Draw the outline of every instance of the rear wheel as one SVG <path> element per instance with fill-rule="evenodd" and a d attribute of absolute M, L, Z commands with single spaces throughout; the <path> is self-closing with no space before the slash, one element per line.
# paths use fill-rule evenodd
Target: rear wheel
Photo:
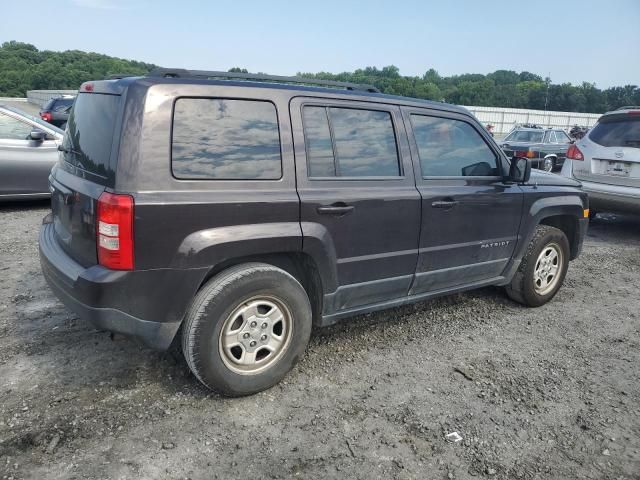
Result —
<path fill-rule="evenodd" d="M 518 302 L 531 307 L 541 306 L 553 298 L 563 283 L 568 268 L 569 256 L 569 243 L 565 234 L 559 229 L 543 225 L 538 225 L 525 255 L 511 283 L 506 289 L 508 296 Z"/>
<path fill-rule="evenodd" d="M 230 396 L 239 396 L 252 394 L 268 388 L 278 383 L 302 356 L 310 336 L 312 321 L 311 307 L 306 292 L 297 280 L 285 271 L 271 265 L 258 263 L 248 263 L 228 269 L 209 280 L 196 296 L 185 318 L 182 341 L 184 355 L 194 375 L 207 387 Z"/>
<path fill-rule="evenodd" d="M 548 172 L 552 172 L 555 168 L 555 159 L 551 157 L 549 158 L 545 158 L 543 164 L 543 170 Z"/>

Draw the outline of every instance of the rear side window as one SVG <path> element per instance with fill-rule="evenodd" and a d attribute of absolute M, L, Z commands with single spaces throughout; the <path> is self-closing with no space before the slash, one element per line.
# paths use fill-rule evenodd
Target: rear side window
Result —
<path fill-rule="evenodd" d="M 120 107 L 121 96 L 91 93 L 80 93 L 77 98 L 68 121 L 63 143 L 66 151 L 64 159 L 78 168 L 95 175 L 105 180 L 113 180 L 113 170 L 109 164 L 113 140 L 114 131 Z"/>
<path fill-rule="evenodd" d="M 303 110 L 303 118 L 309 177 L 396 177 L 401 175 L 397 147 L 391 114 L 385 111 L 315 106 L 306 106 Z"/>
<path fill-rule="evenodd" d="M 175 103 L 173 123 L 172 150 L 172 170 L 175 177 L 181 179 L 199 180 L 280 179 L 282 174 L 280 140 L 276 109 L 273 104 L 265 101 L 221 99 L 211 98 L 180 98 Z"/>
<path fill-rule="evenodd" d="M 598 144 L 607 147 L 633 147 L 640 148 L 640 117 L 632 117 L 626 118 L 599 122 L 589 133 L 589 139 Z"/>
<path fill-rule="evenodd" d="M 569 143 L 570 141 L 570 139 L 564 131 L 555 131 L 556 137 L 558 143 Z"/>
<path fill-rule="evenodd" d="M 497 176 L 499 172 L 497 166 L 497 157 L 474 128 L 470 124 L 458 120 L 413 114 L 411 120 L 420 159 L 422 175 L 426 177 L 457 176 Z"/>

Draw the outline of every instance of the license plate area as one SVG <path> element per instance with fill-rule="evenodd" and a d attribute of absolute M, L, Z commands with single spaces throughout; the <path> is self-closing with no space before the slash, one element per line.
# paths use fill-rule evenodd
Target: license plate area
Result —
<path fill-rule="evenodd" d="M 597 170 L 592 173 L 612 176 L 619 177 L 630 177 L 632 168 L 632 163 L 615 160 L 605 159 L 597 159 Z"/>

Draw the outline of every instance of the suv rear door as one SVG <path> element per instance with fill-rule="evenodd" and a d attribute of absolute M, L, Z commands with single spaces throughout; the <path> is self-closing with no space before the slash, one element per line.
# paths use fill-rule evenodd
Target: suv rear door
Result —
<path fill-rule="evenodd" d="M 573 161 L 573 174 L 576 179 L 613 185 L 633 187 L 640 187 L 640 115 L 623 112 L 603 116 L 585 138 L 577 144 L 584 156 L 584 161 Z"/>
<path fill-rule="evenodd" d="M 106 187 L 113 188 L 115 179 L 115 166 L 118 150 L 117 132 L 122 114 L 121 95 L 97 93 L 80 93 L 73 107 L 63 141 L 60 160 L 52 173 L 51 181 L 52 197 L 52 210 L 55 234 L 60 245 L 67 254 L 84 267 L 96 265 L 97 259 L 95 220 L 97 200 Z"/>
<path fill-rule="evenodd" d="M 414 277 L 420 224 L 420 197 L 415 185 L 407 140 L 399 108 L 391 105 L 317 98 L 299 98 L 291 101 L 291 115 L 294 128 L 297 186 L 301 202 L 301 223 L 305 246 L 309 236 L 317 236 L 319 230 L 336 253 L 338 290 L 325 298 L 325 314 L 406 296 Z"/>
<path fill-rule="evenodd" d="M 514 250 L 517 241 L 524 196 L 519 186 L 505 183 L 502 176 L 503 160 L 496 146 L 479 126 L 465 115 L 414 108 L 403 108 L 405 124 L 412 127 L 409 136 L 418 188 L 422 196 L 422 215 L 418 262 L 415 281 L 410 294 L 430 292 L 478 283 L 501 276 Z"/>

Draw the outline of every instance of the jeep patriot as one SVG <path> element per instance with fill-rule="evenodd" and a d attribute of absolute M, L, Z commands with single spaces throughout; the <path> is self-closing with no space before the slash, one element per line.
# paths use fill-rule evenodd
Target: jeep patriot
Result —
<path fill-rule="evenodd" d="M 508 158 L 468 110 L 447 104 L 381 94 L 369 86 L 308 79 L 247 74 L 160 69 L 148 75 L 84 83 L 72 109 L 58 161 L 51 173 L 52 212 L 44 219 L 39 238 L 42 271 L 53 291 L 70 309 L 99 328 L 130 335 L 159 350 L 178 342 L 194 375 L 206 386 L 233 397 L 255 393 L 277 384 L 303 355 L 313 325 L 325 326 L 347 317 L 489 285 L 503 286 L 511 299 L 533 308 L 551 301 L 563 282 L 570 261 L 579 255 L 588 222 L 588 201 L 577 180 L 532 170 L 527 158 Z"/>

